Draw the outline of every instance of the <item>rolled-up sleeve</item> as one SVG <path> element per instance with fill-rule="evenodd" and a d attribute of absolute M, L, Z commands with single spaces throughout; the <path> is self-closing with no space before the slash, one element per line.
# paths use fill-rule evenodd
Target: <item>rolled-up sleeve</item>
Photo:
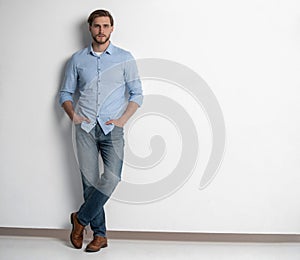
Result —
<path fill-rule="evenodd" d="M 72 97 L 75 92 L 77 85 L 77 71 L 73 55 L 72 57 L 68 62 L 66 66 L 64 77 L 59 94 L 59 103 L 61 106 L 64 102 L 69 101 L 73 102 L 73 97 Z"/>
<path fill-rule="evenodd" d="M 143 101 L 143 96 L 141 80 L 140 79 L 136 62 L 131 54 L 129 52 L 128 57 L 128 59 L 125 65 L 125 80 L 126 86 L 128 89 L 129 97 L 128 101 L 131 101 L 136 103 L 140 106 L 142 105 Z"/>

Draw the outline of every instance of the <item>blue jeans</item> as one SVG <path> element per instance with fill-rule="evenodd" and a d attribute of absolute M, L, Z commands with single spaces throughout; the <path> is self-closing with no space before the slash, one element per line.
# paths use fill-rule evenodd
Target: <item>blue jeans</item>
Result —
<path fill-rule="evenodd" d="M 106 237 L 106 233 L 105 214 L 103 206 L 107 201 L 121 179 L 121 174 L 123 162 L 124 150 L 123 128 L 117 127 L 115 126 L 111 132 L 105 135 L 98 123 L 89 133 L 85 132 L 80 125 L 75 125 L 76 131 L 76 144 L 79 167 L 81 172 L 84 196 L 84 202 L 81 206 L 78 212 L 78 220 L 82 225 L 86 226 L 90 224 L 92 230 L 95 236 L 101 236 Z M 99 154 L 102 156 L 104 170 L 100 177 L 99 164 Z"/>

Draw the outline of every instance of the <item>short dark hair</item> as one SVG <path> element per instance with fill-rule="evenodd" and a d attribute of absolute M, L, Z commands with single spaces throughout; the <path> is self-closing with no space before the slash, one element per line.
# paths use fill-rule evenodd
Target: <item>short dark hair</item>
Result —
<path fill-rule="evenodd" d="M 109 17 L 111 25 L 112 26 L 114 25 L 114 21 L 112 16 L 109 11 L 101 9 L 97 10 L 96 10 L 92 12 L 89 16 L 87 21 L 89 24 L 91 26 L 95 18 L 100 17 Z"/>

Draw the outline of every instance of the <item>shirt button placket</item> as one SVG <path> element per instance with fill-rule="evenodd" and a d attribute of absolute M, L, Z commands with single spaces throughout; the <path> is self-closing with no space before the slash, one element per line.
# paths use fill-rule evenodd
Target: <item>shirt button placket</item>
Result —
<path fill-rule="evenodd" d="M 97 84 L 97 93 L 96 91 L 97 95 L 97 116 L 99 119 L 99 114 L 100 110 L 99 112 L 100 104 L 99 102 L 100 98 L 100 85 L 101 69 L 101 59 L 99 56 L 97 59 L 97 71 L 98 75 Z"/>

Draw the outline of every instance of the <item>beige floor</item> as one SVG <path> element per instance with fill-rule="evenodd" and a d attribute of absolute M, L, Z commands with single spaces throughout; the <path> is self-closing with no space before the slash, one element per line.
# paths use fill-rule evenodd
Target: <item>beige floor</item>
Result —
<path fill-rule="evenodd" d="M 186 242 L 134 240 L 124 240 L 110 239 L 108 248 L 103 249 L 99 252 L 95 253 L 85 253 L 84 250 L 77 250 L 71 247 L 68 241 L 51 238 L 4 236 L 0 236 L 0 259 L 7 260 L 21 259 L 24 260 L 31 260 L 35 259 L 40 260 L 56 259 L 59 260 L 70 259 L 74 260 L 78 259 L 129 260 L 135 259 L 142 260 L 170 259 L 175 260 L 179 259 L 224 260 L 230 259 L 239 260 L 280 260 L 300 260 L 300 243 L 223 243 L 201 242 Z"/>

